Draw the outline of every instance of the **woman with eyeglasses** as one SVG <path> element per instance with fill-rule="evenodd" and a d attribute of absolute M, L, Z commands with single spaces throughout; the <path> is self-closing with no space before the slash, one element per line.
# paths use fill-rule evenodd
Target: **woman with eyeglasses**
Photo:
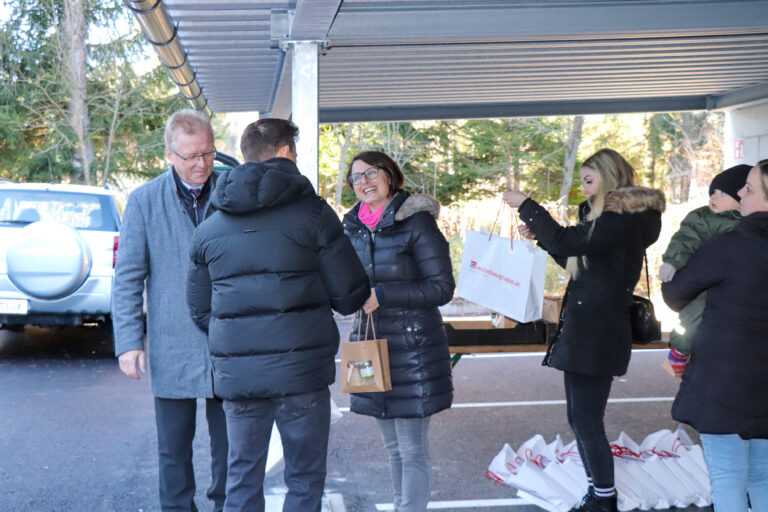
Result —
<path fill-rule="evenodd" d="M 410 194 L 402 189 L 405 177 L 397 164 L 386 153 L 367 150 L 354 157 L 347 171 L 347 181 L 360 201 L 344 216 L 343 226 L 367 272 L 372 292 L 362 309 L 372 316 L 377 338 L 387 338 L 388 344 L 392 390 L 387 392 L 352 394 L 351 411 L 375 417 L 388 455 L 394 490 L 394 505 L 397 512 L 420 512 L 426 510 L 430 492 L 430 465 L 427 436 L 431 416 L 451 406 L 453 395 L 450 356 L 438 306 L 445 304 L 452 298 L 455 287 L 448 244 L 436 223 L 440 205 L 433 197 L 421 194 Z M 352 342 L 358 340 L 358 317 L 350 338 Z"/>

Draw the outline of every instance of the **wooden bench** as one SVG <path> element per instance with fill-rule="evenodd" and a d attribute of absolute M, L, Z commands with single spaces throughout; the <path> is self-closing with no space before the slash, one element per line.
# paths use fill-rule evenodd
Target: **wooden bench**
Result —
<path fill-rule="evenodd" d="M 541 352 L 546 351 L 548 342 L 554 336 L 556 329 L 556 324 L 540 321 L 521 324 L 506 319 L 506 323 L 500 322 L 489 315 L 483 316 L 444 316 L 443 321 L 450 348 L 451 353 L 458 354 L 508 352 Z M 634 344 L 632 349 L 650 349 L 669 348 L 668 337 L 665 335 L 663 340 L 646 344 Z"/>

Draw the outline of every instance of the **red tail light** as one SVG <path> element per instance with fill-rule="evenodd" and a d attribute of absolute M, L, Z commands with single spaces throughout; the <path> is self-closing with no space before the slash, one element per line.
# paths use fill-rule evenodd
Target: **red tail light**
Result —
<path fill-rule="evenodd" d="M 113 247 L 113 269 L 115 268 L 117 261 L 118 250 L 119 240 L 119 236 L 115 236 L 114 238 Z"/>

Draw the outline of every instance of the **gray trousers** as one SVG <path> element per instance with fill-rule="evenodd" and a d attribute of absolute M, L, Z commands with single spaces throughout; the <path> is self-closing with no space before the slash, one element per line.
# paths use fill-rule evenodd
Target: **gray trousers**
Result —
<path fill-rule="evenodd" d="M 224 407 L 230 444 L 225 512 L 263 512 L 265 508 L 263 484 L 267 456 L 273 421 L 275 422 L 281 437 L 285 461 L 284 480 L 288 489 L 283 506 L 283 512 L 320 512 L 326 474 L 326 463 L 330 418 L 330 394 L 327 387 L 319 391 L 280 397 L 231 401 L 225 400 Z"/>
<path fill-rule="evenodd" d="M 422 512 L 426 510 L 430 495 L 430 461 L 428 449 L 428 429 L 431 417 L 423 418 L 400 418 L 377 420 L 381 434 L 388 456 L 394 491 L 394 512 Z"/>
<path fill-rule="evenodd" d="M 192 460 L 193 454 L 192 444 L 195 434 L 197 410 L 197 399 L 168 399 L 155 397 L 155 406 L 159 462 L 159 489 L 161 509 L 164 512 L 193 512 L 197 510 L 194 500 L 196 487 Z M 212 481 L 207 491 L 208 498 L 214 502 L 214 510 L 218 511 L 222 510 L 225 498 L 228 445 L 227 441 L 226 422 L 221 403 L 213 399 L 206 399 L 206 415 L 211 446 L 211 467 Z"/>

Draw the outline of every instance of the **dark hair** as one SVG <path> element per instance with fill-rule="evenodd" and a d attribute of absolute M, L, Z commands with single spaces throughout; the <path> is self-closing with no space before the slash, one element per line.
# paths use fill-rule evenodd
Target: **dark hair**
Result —
<path fill-rule="evenodd" d="M 244 131 L 240 143 L 241 151 L 246 162 L 260 162 L 275 157 L 280 147 L 289 146 L 291 150 L 295 151 L 295 142 L 299 129 L 293 122 L 284 119 L 274 118 L 264 118 L 248 125 Z"/>
<path fill-rule="evenodd" d="M 359 160 L 371 166 L 379 169 L 387 175 L 389 182 L 389 191 L 390 195 L 394 195 L 397 191 L 401 190 L 404 182 L 404 174 L 394 160 L 385 153 L 378 151 L 364 151 L 359 153 L 353 158 L 348 167 L 346 175 L 347 184 L 354 190 L 354 186 L 350 183 L 350 176 L 354 163 Z"/>

